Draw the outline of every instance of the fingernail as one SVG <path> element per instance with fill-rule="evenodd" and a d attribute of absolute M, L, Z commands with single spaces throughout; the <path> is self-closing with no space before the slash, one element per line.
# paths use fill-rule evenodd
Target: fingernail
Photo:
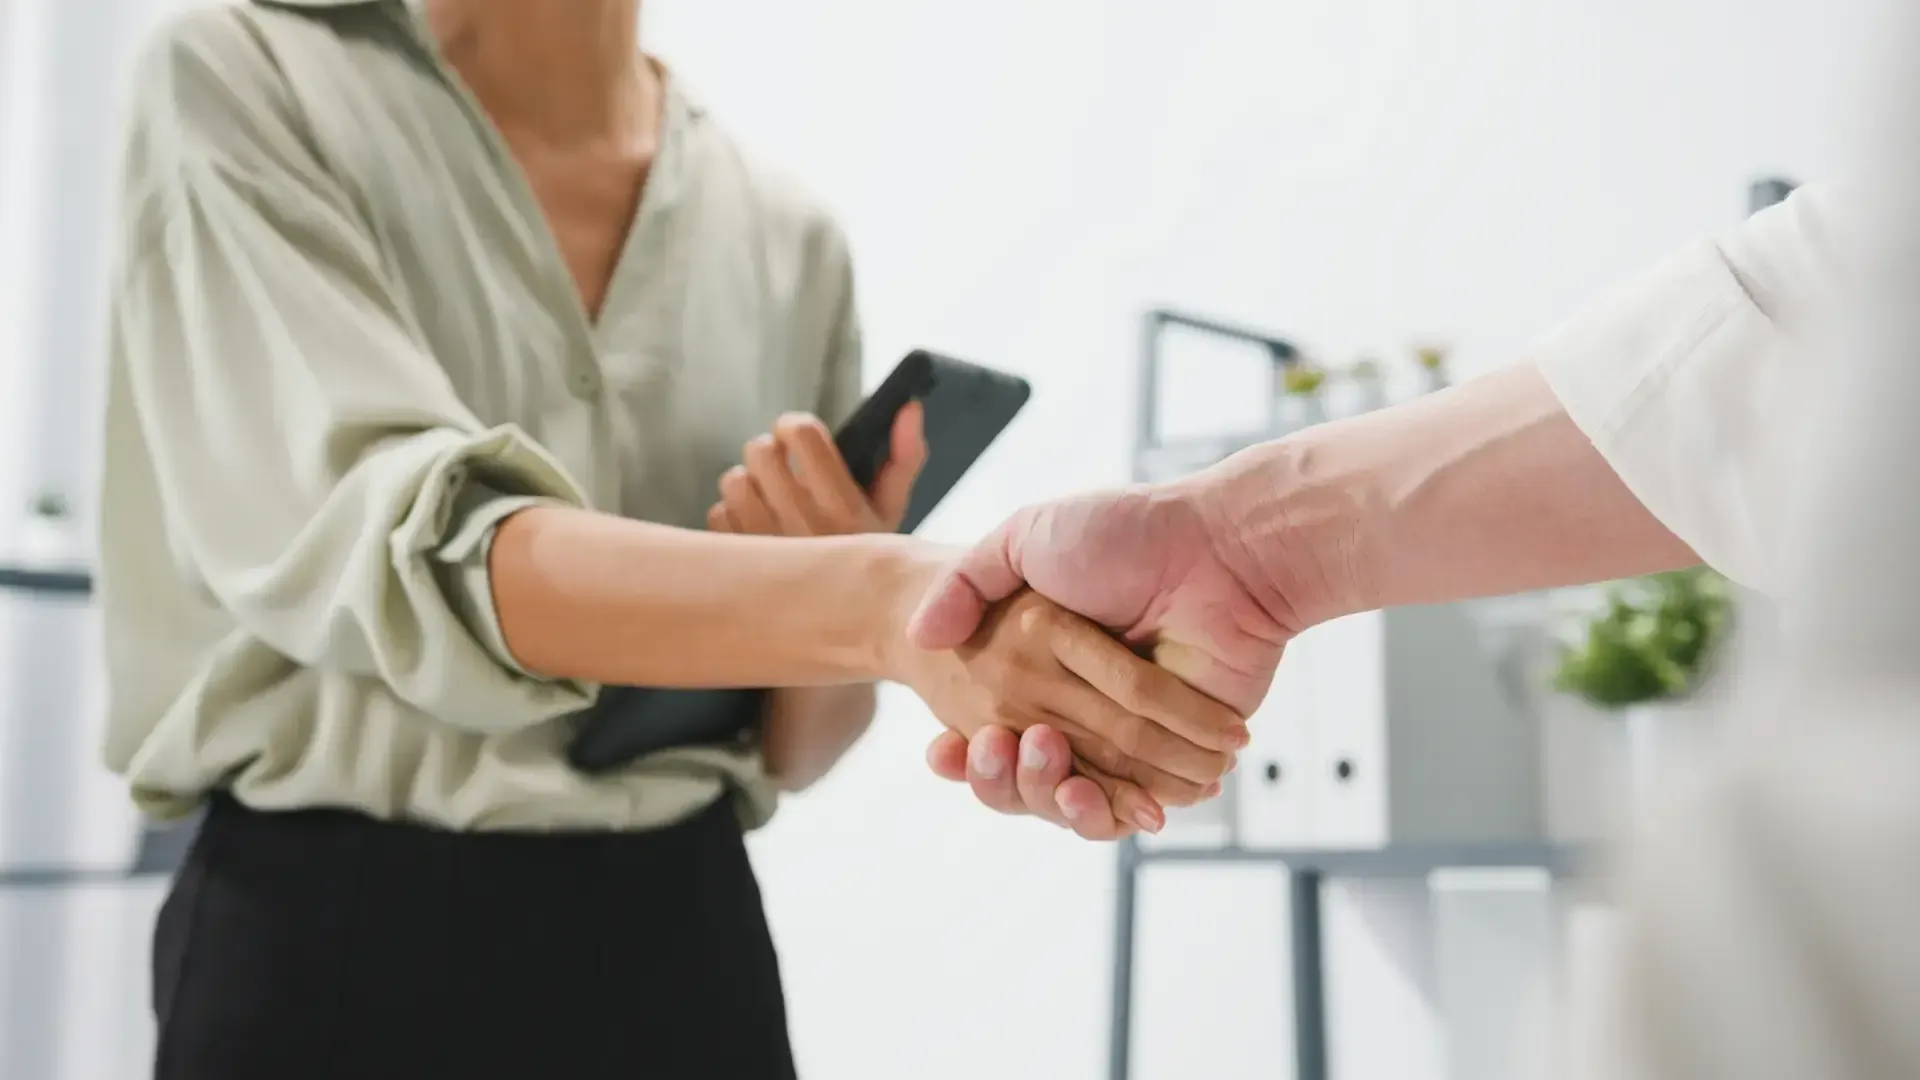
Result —
<path fill-rule="evenodd" d="M 1203 794 L 1205 798 L 1211 798 L 1216 797 L 1221 794 L 1223 790 L 1223 785 L 1217 781 L 1208 785 Z"/>
<path fill-rule="evenodd" d="M 983 744 L 974 747 L 970 753 L 971 764 L 975 772 L 985 779 L 997 779 L 1002 773 L 1002 762 Z"/>
<path fill-rule="evenodd" d="M 1020 757 L 1020 763 L 1023 768 L 1032 771 L 1038 771 L 1046 769 L 1050 761 L 1047 754 L 1036 744 L 1023 740 L 1021 744 Z"/>
<path fill-rule="evenodd" d="M 1147 833 L 1156 834 L 1160 832 L 1164 825 L 1164 821 L 1160 813 L 1153 808 L 1146 806 L 1135 806 L 1131 812 L 1130 817 L 1134 824 Z"/>
<path fill-rule="evenodd" d="M 1243 749 L 1250 744 L 1251 735 L 1248 727 L 1242 725 L 1229 729 L 1229 737 L 1235 749 Z"/>

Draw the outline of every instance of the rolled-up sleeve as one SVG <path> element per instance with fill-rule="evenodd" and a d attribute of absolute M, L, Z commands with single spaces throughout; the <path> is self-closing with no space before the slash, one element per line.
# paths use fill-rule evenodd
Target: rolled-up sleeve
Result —
<path fill-rule="evenodd" d="M 458 398 L 443 366 L 425 350 L 388 283 L 376 244 L 348 198 L 310 153 L 286 104 L 181 48 L 147 60 L 129 173 L 135 180 L 123 272 L 115 283 L 113 344 L 128 375 L 133 409 L 159 490 L 174 558 L 245 632 L 298 663 L 379 679 L 404 701 L 449 724 L 486 732 L 512 731 L 589 705 L 595 688 L 537 677 L 515 665 L 499 631 L 485 566 L 492 529 L 513 512 L 543 501 L 584 505 L 584 493 L 552 457 L 514 426 L 484 426 Z"/>
<path fill-rule="evenodd" d="M 1840 277 L 1848 231 L 1838 189 L 1810 187 L 1717 237 L 1692 243 L 1610 293 L 1539 341 L 1531 354 L 1568 413 L 1647 509 L 1711 565 L 1763 593 L 1778 589 L 1775 542 L 1786 511 L 1784 476 L 1795 461 L 1801 412 L 1794 400 L 1805 332 Z"/>

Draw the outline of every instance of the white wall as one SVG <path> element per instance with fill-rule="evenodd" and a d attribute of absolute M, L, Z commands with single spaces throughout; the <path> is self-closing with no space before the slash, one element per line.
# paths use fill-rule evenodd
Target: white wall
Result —
<path fill-rule="evenodd" d="M 1858 89 L 1856 53 L 1885 0 L 1256 0 L 973 0 L 965 3 L 888 0 L 651 0 L 653 40 L 746 140 L 801 172 L 838 207 L 854 239 L 870 333 L 870 379 L 909 345 L 929 344 L 1026 372 L 1038 388 L 1030 413 L 929 529 L 954 540 L 977 533 L 1018 502 L 1125 478 L 1137 312 L 1169 301 L 1283 331 L 1340 358 L 1435 333 L 1455 341 L 1465 370 L 1503 363 L 1597 288 L 1704 229 L 1739 219 L 1749 179 L 1775 171 L 1805 180 L 1840 158 Z M 786 963 L 803 1066 L 817 1077 L 1103 1076 L 1111 884 L 1110 855 L 1025 823 L 993 820 L 923 775 L 918 758 L 932 721 L 909 697 L 892 695 L 872 737 L 820 791 L 795 802 L 754 845 Z M 1143 897 L 1140 1077 L 1287 1076 L 1283 888 L 1257 871 L 1168 871 Z M 1340 895 L 1331 900 L 1334 1055 L 1342 1077 L 1434 1077 L 1441 1045 L 1416 994 L 1361 929 L 1418 913 L 1404 891 L 1373 888 L 1369 910 Z"/>
<path fill-rule="evenodd" d="M 1841 153 L 1858 68 L 1851 56 L 1882 0 L 814 0 L 649 0 L 656 43 L 745 140 L 804 175 L 842 212 L 860 261 L 874 379 L 907 346 L 929 344 L 1026 372 L 1039 391 L 1028 415 L 929 530 L 964 540 L 1022 501 L 1124 478 L 1137 315 L 1146 304 L 1173 303 L 1284 331 L 1338 358 L 1435 334 L 1455 340 L 1469 370 L 1516 358 L 1527 339 L 1604 283 L 1701 229 L 1738 218 L 1747 180 L 1764 171 L 1814 177 Z M 805 1074 L 849 1080 L 1103 1076 L 1112 874 L 1110 851 L 981 812 L 925 775 L 918 758 L 933 723 L 909 696 L 891 693 L 876 731 L 820 791 L 794 802 L 754 844 L 787 971 Z M 1246 870 L 1156 872 L 1142 896 L 1141 1078 L 1287 1076 L 1284 887 L 1274 874 Z M 1422 999 L 1431 971 L 1404 972 L 1377 944 L 1422 922 L 1423 903 L 1400 888 L 1369 886 L 1335 895 L 1329 908 L 1334 1054 L 1342 1077 L 1435 1077 L 1442 1045 Z M 84 341 L 33 323 L 33 313 L 86 305 L 78 291 L 50 300 L 29 289 L 52 260 L 0 237 L 0 292 L 28 322 L 0 328 L 0 448 L 29 453 L 17 348 L 32 340 Z M 0 172 L 0 220 L 44 238 L 92 221 L 91 182 L 25 185 L 17 168 Z M 87 133 L 54 102 L 33 129 L 37 140 Z M 0 0 L 0 33 L 19 33 L 25 8 L 55 0 Z M 0 495 L 17 498 L 20 461 L 0 460 Z M 70 973 L 63 996 L 117 969 L 105 964 Z M 0 133 L 17 140 L 25 122 L 0 95 Z M 145 978 L 137 934 L 119 971 Z M 77 942 L 92 901 L 60 919 Z M 8 86 L 52 78 L 15 66 Z"/>

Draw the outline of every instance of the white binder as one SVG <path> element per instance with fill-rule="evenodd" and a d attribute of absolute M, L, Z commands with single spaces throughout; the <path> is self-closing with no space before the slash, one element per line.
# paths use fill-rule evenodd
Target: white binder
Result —
<path fill-rule="evenodd" d="M 1312 838 L 1313 824 L 1307 773 L 1312 755 L 1310 724 L 1319 669 L 1311 660 L 1312 642 L 1291 643 L 1267 697 L 1249 720 L 1251 742 L 1241 753 L 1234 776 L 1234 810 L 1241 843 L 1249 847 L 1277 849 L 1304 847 Z"/>
<path fill-rule="evenodd" d="M 1369 849 L 1395 844 L 1493 843 L 1538 840 L 1542 835 L 1539 723 L 1510 685 L 1505 640 L 1478 618 L 1473 604 L 1392 609 L 1337 620 L 1311 632 L 1312 702 L 1308 718 L 1307 815 L 1313 824 L 1305 843 L 1316 848 Z"/>

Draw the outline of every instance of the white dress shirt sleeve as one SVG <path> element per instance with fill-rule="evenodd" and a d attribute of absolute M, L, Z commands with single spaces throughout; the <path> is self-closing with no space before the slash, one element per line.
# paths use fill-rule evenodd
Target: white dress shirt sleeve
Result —
<path fill-rule="evenodd" d="M 1537 345 L 1533 357 L 1569 414 L 1644 506 L 1709 564 L 1757 591 L 1775 592 L 1780 582 L 1773 549 L 1786 512 L 1784 475 L 1794 467 L 1802 381 L 1796 377 L 1800 341 L 1838 275 L 1845 233 L 1843 189 L 1811 186 L 1717 237 L 1693 242 L 1575 316 Z"/>

